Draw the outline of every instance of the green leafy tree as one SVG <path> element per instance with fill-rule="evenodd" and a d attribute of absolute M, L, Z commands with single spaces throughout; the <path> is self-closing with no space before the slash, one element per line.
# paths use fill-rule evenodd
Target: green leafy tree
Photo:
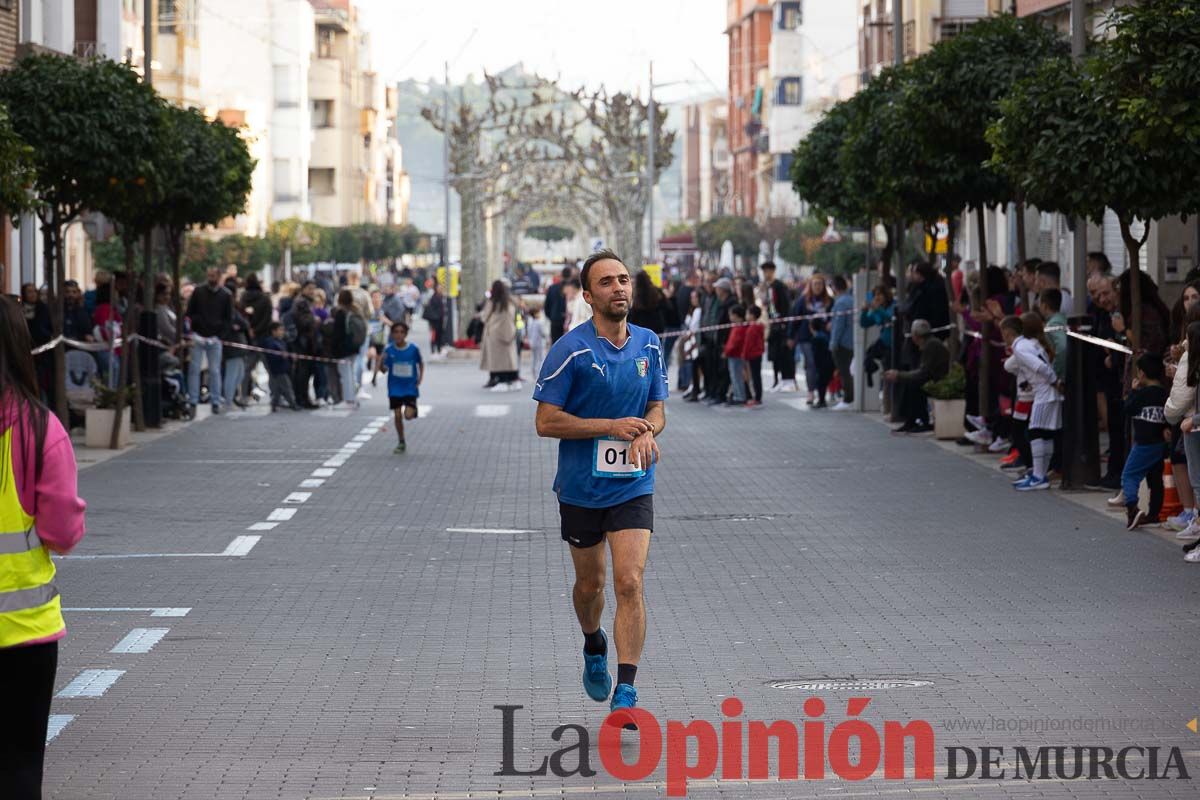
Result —
<path fill-rule="evenodd" d="M 867 224 L 870 215 L 861 198 L 847 189 L 844 170 L 838 168 L 850 125 L 854 117 L 854 106 L 843 101 L 829 109 L 794 149 L 791 176 L 793 186 L 801 199 L 810 205 L 812 213 L 818 219 L 831 216 L 850 224 Z"/>
<path fill-rule="evenodd" d="M 0 74 L 0 102 L 8 107 L 14 132 L 32 148 L 34 174 L 33 189 L 40 201 L 36 209 L 42 228 L 53 335 L 62 333 L 63 310 L 62 293 L 65 276 L 65 260 L 62 245 L 65 226 L 77 219 L 84 209 L 103 209 L 124 182 L 144 174 L 157 142 L 155 131 L 160 122 L 159 107 L 152 90 L 143 84 L 128 65 L 103 59 L 83 61 L 60 55 L 31 55 Z M 56 414 L 65 422 L 67 418 L 64 351 L 61 346 L 55 349 Z"/>
<path fill-rule="evenodd" d="M 6 108 L 0 104 L 0 209 L 8 213 L 15 223 L 22 212 L 33 210 L 37 204 L 37 200 L 32 191 L 36 181 L 33 149 L 19 137 L 13 127 L 11 119 Z"/>
<path fill-rule="evenodd" d="M 1001 105 L 1004 114 L 988 131 L 995 152 L 991 163 L 1015 176 L 1029 201 L 1042 209 L 1102 222 L 1106 205 L 1116 213 L 1132 270 L 1138 270 L 1140 250 L 1150 233 L 1149 223 L 1139 238 L 1132 233 L 1136 220 L 1147 222 L 1178 213 L 1193 213 L 1200 207 L 1192 179 L 1184 167 L 1183 155 L 1156 149 L 1146 150 L 1137 146 L 1138 128 L 1121 115 L 1121 98 L 1107 76 L 1102 59 L 1092 58 L 1078 66 L 1066 58 L 1044 65 L 1033 78 L 1019 83 Z M 1133 317 L 1130 332 L 1136 345 L 1141 334 L 1140 280 L 1132 281 Z M 1038 120 L 1036 127 L 1028 124 L 1030 119 Z"/>
<path fill-rule="evenodd" d="M 165 116 L 165 134 L 169 156 L 164 160 L 162 170 L 163 193 L 161 223 L 164 231 L 175 284 L 180 282 L 186 234 L 190 231 L 218 225 L 221 221 L 242 212 L 250 192 L 255 163 L 241 132 L 217 120 L 210 121 L 198 109 L 169 106 Z M 175 300 L 178 336 L 182 337 L 183 316 L 180 295 L 176 291 Z"/>
<path fill-rule="evenodd" d="M 363 226 L 355 226 L 351 227 L 329 228 L 331 253 L 331 260 L 338 263 L 359 263 L 363 257 Z"/>
<path fill-rule="evenodd" d="M 273 222 L 268 228 L 266 236 L 271 247 L 271 258 L 276 263 L 284 263 L 284 253 L 290 249 L 292 264 L 301 265 L 330 261 L 332 252 L 331 229 L 297 218 L 289 218 Z"/>
<path fill-rule="evenodd" d="M 754 256 L 758 254 L 762 233 L 753 218 L 737 216 L 718 216 L 701 223 L 696 228 L 696 243 L 700 250 L 711 253 L 719 253 L 725 241 L 730 241 L 737 256 Z"/>
<path fill-rule="evenodd" d="M 1065 56 L 1069 48 L 1060 35 L 1031 17 L 1020 19 L 1006 13 L 977 22 L 962 34 L 940 42 L 914 62 L 902 89 L 899 110 L 908 134 L 898 143 L 912 145 L 910 182 L 922 184 L 916 195 L 902 189 L 902 198 L 912 218 L 922 221 L 930 235 L 939 216 L 954 217 L 964 206 L 976 211 L 980 229 L 981 263 L 987 263 L 982 209 L 1022 199 L 1007 175 L 987 163 L 992 151 L 985 137 L 987 127 L 1000 116 L 999 103 L 1015 83 L 1033 74 L 1045 59 Z"/>

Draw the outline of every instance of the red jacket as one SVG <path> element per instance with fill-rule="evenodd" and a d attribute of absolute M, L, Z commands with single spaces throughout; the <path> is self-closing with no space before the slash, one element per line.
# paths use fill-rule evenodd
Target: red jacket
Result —
<path fill-rule="evenodd" d="M 764 355 L 765 349 L 763 330 L 763 325 L 760 323 L 751 323 L 746 327 L 746 331 L 742 358 L 749 360 L 760 358 Z"/>
<path fill-rule="evenodd" d="M 725 345 L 723 353 L 726 358 L 743 358 L 743 352 L 747 328 L 748 326 L 743 323 L 737 325 L 731 329 L 729 337 Z"/>

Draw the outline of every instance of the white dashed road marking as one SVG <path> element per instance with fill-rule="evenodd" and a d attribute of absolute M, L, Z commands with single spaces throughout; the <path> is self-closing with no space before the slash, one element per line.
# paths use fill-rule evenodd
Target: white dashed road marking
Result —
<path fill-rule="evenodd" d="M 61 609 L 65 612 L 149 612 L 152 617 L 185 617 L 191 611 L 191 607 L 70 607 Z"/>
<path fill-rule="evenodd" d="M 260 540 L 261 536 L 251 536 L 243 535 L 235 538 L 221 555 L 239 557 L 247 555 Z"/>
<path fill-rule="evenodd" d="M 169 632 L 170 628 L 135 628 L 118 643 L 110 652 L 115 653 L 147 653 Z"/>
<path fill-rule="evenodd" d="M 507 416 L 510 412 L 512 407 L 509 405 L 497 405 L 481 404 L 474 407 L 474 416 L 478 418 L 497 418 Z"/>
<path fill-rule="evenodd" d="M 256 531 L 260 531 L 271 530 L 278 526 L 279 522 L 257 522 L 247 527 L 247 530 Z"/>
<path fill-rule="evenodd" d="M 312 492 L 293 492 L 283 499 L 283 503 L 301 504 L 305 503 L 311 496 Z"/>
<path fill-rule="evenodd" d="M 276 508 L 268 515 L 267 520 L 276 522 L 281 521 L 286 521 L 292 519 L 298 510 L 294 508 Z"/>
<path fill-rule="evenodd" d="M 49 716 L 49 724 L 47 732 L 46 742 L 50 743 L 66 728 L 69 723 L 75 719 L 75 715 L 65 714 L 54 714 Z"/>
<path fill-rule="evenodd" d="M 124 670 L 104 669 L 89 669 L 82 672 L 55 696 L 61 698 L 88 697 L 101 697 L 125 672 Z"/>

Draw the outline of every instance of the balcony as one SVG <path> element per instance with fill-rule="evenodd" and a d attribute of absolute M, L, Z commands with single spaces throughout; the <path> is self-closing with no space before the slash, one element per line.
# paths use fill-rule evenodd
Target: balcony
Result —
<path fill-rule="evenodd" d="M 94 41 L 75 41 L 73 53 L 75 57 L 82 59 L 94 58 L 98 56 L 97 43 Z"/>
<path fill-rule="evenodd" d="M 331 27 L 344 33 L 349 33 L 351 25 L 351 14 L 349 0 L 314 0 L 313 4 L 314 20 L 317 26 Z"/>

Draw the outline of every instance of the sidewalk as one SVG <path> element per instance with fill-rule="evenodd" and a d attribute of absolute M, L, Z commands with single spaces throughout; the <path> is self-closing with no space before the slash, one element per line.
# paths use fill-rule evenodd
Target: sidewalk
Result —
<path fill-rule="evenodd" d="M 1121 513 L 1114 513 L 1106 503 L 1106 499 L 1112 495 L 1112 491 L 1072 490 L 1062 490 L 1056 485 L 1052 490 L 1052 494 L 1102 516 L 1114 529 L 1124 530 L 1124 506 L 1117 508 Z M 1003 454 L 990 453 L 977 446 L 967 447 L 958 445 L 955 441 L 934 439 L 931 435 L 922 435 L 910 438 L 928 441 L 944 451 L 966 459 L 997 476 L 1010 480 L 1010 473 L 999 470 L 999 461 Z M 1175 532 L 1157 524 L 1140 527 L 1137 534 L 1150 534 L 1175 546 L 1182 546 L 1184 542 L 1175 538 Z M 878 423 L 891 427 L 890 423 L 879 413 L 863 414 Z M 1148 505 L 1148 491 L 1143 481 L 1140 499 L 1142 506 Z"/>

